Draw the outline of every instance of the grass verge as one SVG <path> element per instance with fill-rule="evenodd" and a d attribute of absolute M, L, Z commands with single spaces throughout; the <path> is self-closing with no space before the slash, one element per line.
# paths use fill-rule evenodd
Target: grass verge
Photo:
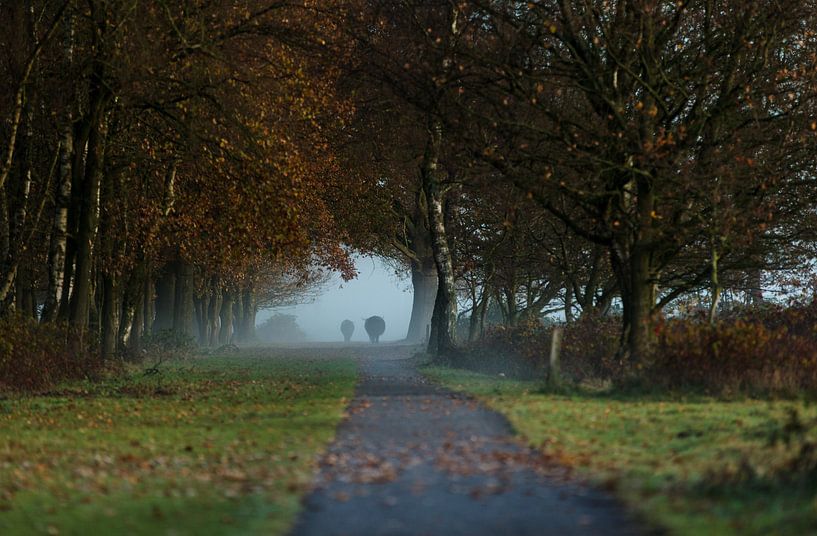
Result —
<path fill-rule="evenodd" d="M 668 528 L 672 533 L 685 535 L 778 534 L 817 534 L 817 473 L 814 453 L 817 442 L 817 408 L 808 402 L 756 400 L 724 401 L 705 397 L 616 395 L 592 393 L 553 394 L 545 392 L 540 383 L 514 381 L 462 370 L 432 367 L 423 370 L 427 375 L 449 388 L 474 394 L 492 408 L 506 415 L 519 433 L 533 445 L 587 479 L 614 492 L 650 522 Z"/>
<path fill-rule="evenodd" d="M 299 510 L 299 499 L 308 488 L 316 456 L 331 440 L 355 384 L 356 372 L 353 360 L 315 360 L 272 358 L 261 350 L 252 353 L 165 364 L 161 373 L 146 377 L 140 372 L 130 377 L 67 385 L 45 396 L 24 396 L 0 399 L 0 534 L 252 534 L 281 534 L 289 528 Z"/>

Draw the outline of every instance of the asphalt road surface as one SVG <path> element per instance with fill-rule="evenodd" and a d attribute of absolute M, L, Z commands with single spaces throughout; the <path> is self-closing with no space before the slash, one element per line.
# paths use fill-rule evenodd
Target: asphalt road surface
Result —
<path fill-rule="evenodd" d="M 340 426 L 336 439 L 323 459 L 313 492 L 306 498 L 305 509 L 292 532 L 293 536 L 554 535 L 636 535 L 651 533 L 610 496 L 578 482 L 539 452 L 525 446 L 517 439 L 505 418 L 467 397 L 430 384 L 417 370 L 410 358 L 411 348 L 389 345 L 304 349 L 298 352 L 334 354 L 353 353 L 359 360 L 361 378 L 346 421 Z"/>

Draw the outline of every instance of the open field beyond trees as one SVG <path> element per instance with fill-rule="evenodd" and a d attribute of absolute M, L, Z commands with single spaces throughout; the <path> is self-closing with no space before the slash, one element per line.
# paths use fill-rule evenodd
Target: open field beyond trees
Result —
<path fill-rule="evenodd" d="M 144 376 L 142 369 L 123 377 L 103 381 L 65 384 L 44 395 L 0 399 L 0 534 L 87 534 L 90 529 L 99 534 L 280 534 L 289 528 L 312 477 L 316 455 L 330 442 L 355 384 L 355 366 L 351 360 L 277 359 L 258 351 L 251 354 L 204 358 L 162 365 L 158 374 Z"/>

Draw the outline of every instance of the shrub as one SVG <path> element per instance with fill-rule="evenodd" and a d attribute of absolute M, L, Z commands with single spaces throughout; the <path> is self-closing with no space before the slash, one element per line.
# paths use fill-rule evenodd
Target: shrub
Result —
<path fill-rule="evenodd" d="M 618 379 L 625 371 L 625 364 L 616 359 L 616 354 L 620 345 L 621 317 L 587 315 L 565 325 L 561 355 L 561 361 L 562 371 L 575 381 L 579 382 L 590 379 L 611 380 Z"/>
<path fill-rule="evenodd" d="M 183 359 L 192 356 L 197 347 L 193 338 L 183 332 L 172 329 L 165 329 L 153 334 L 146 335 L 142 341 L 143 355 L 161 362 L 173 359 Z"/>
<path fill-rule="evenodd" d="M 498 325 L 490 327 L 481 340 L 466 347 L 465 351 L 458 358 L 457 365 L 487 373 L 501 373 L 516 377 L 525 377 L 542 373 L 546 366 L 546 361 L 541 358 L 541 345 L 546 335 L 547 328 L 540 323 L 532 321 L 513 326 Z"/>
<path fill-rule="evenodd" d="M 465 366 L 488 372 L 502 372 L 516 376 L 543 375 L 548 367 L 553 325 L 534 320 L 512 326 L 496 326 L 489 329 L 484 338 L 467 349 Z M 614 358 L 618 346 L 620 325 L 620 319 L 612 317 L 587 316 L 563 326 L 564 332 L 560 357 L 562 372 L 576 382 L 591 378 L 608 379 L 616 377 L 621 368 Z"/>
<path fill-rule="evenodd" d="M 817 303 L 787 306 L 773 304 L 730 310 L 712 325 L 704 317 L 660 319 L 655 327 L 655 343 L 644 367 L 634 367 L 633 363 L 616 360 L 621 326 L 621 318 L 588 316 L 565 325 L 561 353 L 562 373 L 574 381 L 597 380 L 648 385 L 667 390 L 696 390 L 718 395 L 747 394 L 788 396 L 806 392 L 817 393 Z M 535 321 L 515 326 L 497 326 L 489 330 L 483 340 L 467 348 L 462 366 L 492 373 L 500 372 L 518 376 L 544 375 L 548 365 L 552 326 Z"/>
<path fill-rule="evenodd" d="M 98 353 L 84 344 L 78 332 L 64 325 L 52 324 L 40 324 L 32 319 L 14 316 L 0 319 L 0 390 L 13 391 L 39 391 L 47 389 L 62 381 L 89 377 L 97 374 L 102 368 L 102 362 L 98 357 Z"/>
<path fill-rule="evenodd" d="M 808 316 L 804 310 L 771 310 L 724 318 L 712 325 L 702 320 L 671 320 L 660 323 L 657 329 L 657 342 L 651 364 L 645 374 L 652 383 L 670 389 L 701 389 L 713 394 L 729 394 L 741 392 L 752 394 L 794 394 L 806 391 L 817 391 L 817 343 L 812 322 L 807 321 Z"/>
<path fill-rule="evenodd" d="M 758 305 L 730 309 L 721 319 L 725 321 L 743 320 L 747 322 L 762 324 L 771 329 L 786 327 L 788 334 L 811 337 L 817 335 L 817 302 L 801 304 L 796 303 L 786 306 L 769 302 L 765 302 Z"/>
<path fill-rule="evenodd" d="M 256 334 L 259 340 L 270 343 L 299 343 L 306 341 L 306 336 L 299 326 L 295 315 L 276 313 L 256 328 Z"/>

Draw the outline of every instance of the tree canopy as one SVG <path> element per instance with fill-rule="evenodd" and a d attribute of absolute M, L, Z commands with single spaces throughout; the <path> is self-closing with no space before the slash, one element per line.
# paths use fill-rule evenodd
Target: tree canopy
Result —
<path fill-rule="evenodd" d="M 0 138 L 0 313 L 71 323 L 100 342 L 103 356 L 139 349 L 140 336 L 171 328 L 208 344 L 252 337 L 258 303 L 276 303 L 322 279 L 326 270 L 353 277 L 352 248 L 388 257 L 412 272 L 416 306 L 407 338 L 419 342 L 430 331 L 430 351 L 453 357 L 465 334 L 456 332 L 461 317 L 470 317 L 469 339 L 477 338 L 491 309 L 508 324 L 562 310 L 567 321 L 580 314 L 622 312 L 621 357 L 644 358 L 651 343 L 651 325 L 669 305 L 694 292 L 708 295 L 713 319 L 724 288 L 760 300 L 764 274 L 794 268 L 813 259 L 817 129 L 817 9 L 814 1 L 623 0 L 500 2 L 492 0 L 360 0 L 213 2 L 31 0 L 0 3 L 9 30 L 0 36 L 2 84 Z"/>

